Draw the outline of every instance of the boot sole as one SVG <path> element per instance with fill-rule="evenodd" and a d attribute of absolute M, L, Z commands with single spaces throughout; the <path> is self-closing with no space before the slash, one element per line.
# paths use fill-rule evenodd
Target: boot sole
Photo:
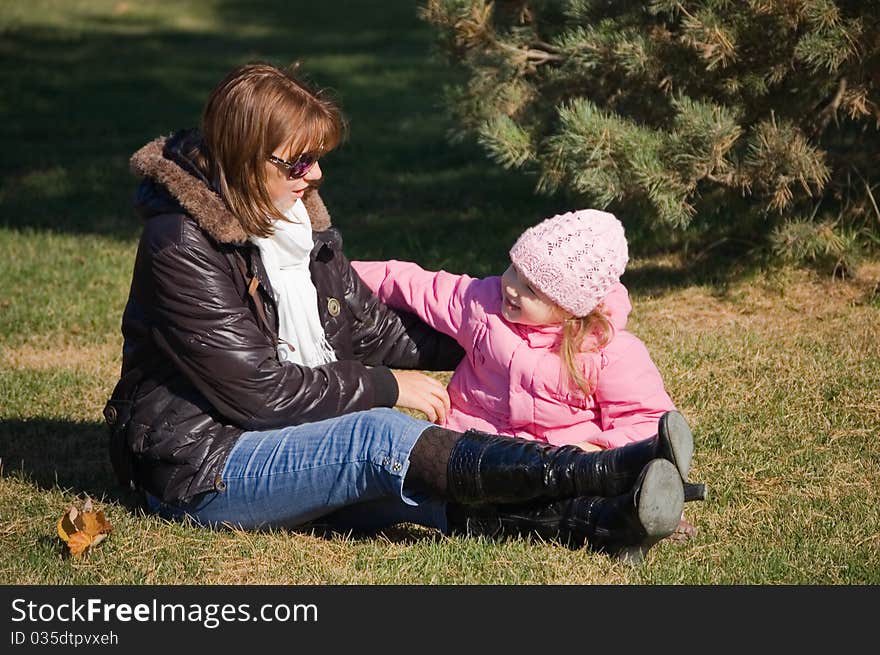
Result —
<path fill-rule="evenodd" d="M 642 562 L 648 550 L 660 540 L 670 535 L 675 530 L 681 517 L 684 503 L 684 493 L 679 471 L 675 465 L 664 459 L 655 459 L 647 465 L 641 477 L 641 484 L 638 492 L 637 511 L 639 520 L 646 534 L 641 544 L 624 548 L 617 554 L 618 559 L 630 564 L 638 564 Z"/>
<path fill-rule="evenodd" d="M 677 526 L 683 509 L 684 497 L 681 480 L 675 466 L 666 460 L 658 459 L 649 463 L 639 492 L 638 505 L 638 513 L 639 519 L 648 537 L 661 539 L 671 534 Z"/>
<path fill-rule="evenodd" d="M 669 450 L 672 462 L 677 468 L 682 482 L 687 482 L 693 456 L 694 448 L 692 431 L 683 415 L 676 411 L 667 411 L 660 419 L 658 427 L 660 438 L 665 443 Z"/>

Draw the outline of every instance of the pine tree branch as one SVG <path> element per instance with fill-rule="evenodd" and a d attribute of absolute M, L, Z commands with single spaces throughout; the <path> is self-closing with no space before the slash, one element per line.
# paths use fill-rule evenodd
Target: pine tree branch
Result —
<path fill-rule="evenodd" d="M 880 3 L 845 0 L 656 0 L 646 3 L 579 0 L 421 0 L 446 49 L 469 77 L 447 94 L 459 132 L 473 135 L 495 163 L 538 175 L 537 191 L 581 197 L 596 205 L 637 203 L 645 233 L 655 225 L 709 235 L 722 227 L 727 241 L 701 245 L 700 259 L 710 258 L 734 236 L 753 234 L 762 249 L 774 233 L 784 252 L 802 250 L 814 261 L 833 238 L 817 234 L 819 200 L 837 207 L 847 222 L 834 245 L 843 254 L 856 241 L 880 248 L 880 176 L 877 155 L 880 145 Z M 741 209 L 734 225 L 728 212 L 710 211 L 726 203 Z M 797 245 L 797 239 L 818 245 L 817 255 Z"/>
<path fill-rule="evenodd" d="M 870 200 L 874 210 L 875 215 L 880 225 L 880 210 L 875 199 L 871 186 L 865 180 L 865 186 L 867 194 Z"/>
<path fill-rule="evenodd" d="M 710 173 L 703 176 L 706 180 L 725 186 L 735 186 L 735 180 L 734 175 L 730 173 L 721 175 L 717 175 Z"/>
<path fill-rule="evenodd" d="M 751 250 L 755 250 L 758 248 L 759 244 L 753 241 L 742 238 L 740 238 L 725 236 L 710 244 L 703 249 L 694 256 L 690 258 L 692 262 L 697 262 L 703 259 L 714 249 L 730 242 L 739 243 L 749 246 L 751 246 Z"/>
<path fill-rule="evenodd" d="M 536 47 L 551 53 L 560 54 L 563 52 L 561 49 L 545 41 L 539 40 L 534 41 L 532 45 Z"/>
<path fill-rule="evenodd" d="M 515 53 L 520 56 L 525 56 L 525 62 L 537 65 L 543 64 L 552 61 L 562 61 L 566 58 L 561 55 L 553 53 L 540 49 L 532 47 L 523 48 L 501 42 L 497 40 L 495 42 L 498 47 L 510 52 Z"/>
<path fill-rule="evenodd" d="M 817 118 L 816 125 L 813 131 L 813 138 L 817 139 L 825 130 L 833 117 L 836 117 L 836 112 L 840 105 L 846 91 L 847 85 L 847 81 L 846 77 L 842 77 L 839 81 L 837 90 L 831 102 L 820 112 Z"/>
<path fill-rule="evenodd" d="M 873 194 L 873 189 L 869 183 L 857 168 L 854 167 L 853 169 L 864 185 L 868 197 L 873 207 L 875 217 L 877 218 L 878 226 L 880 226 L 880 210 Z"/>

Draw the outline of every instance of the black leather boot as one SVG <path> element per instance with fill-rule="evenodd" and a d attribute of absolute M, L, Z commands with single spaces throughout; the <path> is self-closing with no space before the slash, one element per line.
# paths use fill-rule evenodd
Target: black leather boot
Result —
<path fill-rule="evenodd" d="M 631 488 L 646 463 L 657 458 L 666 459 L 675 465 L 684 484 L 685 500 L 703 500 L 706 487 L 702 484 L 689 483 L 688 478 L 694 449 L 692 433 L 683 415 L 676 411 L 666 411 L 658 421 L 658 433 L 655 437 L 598 453 L 594 466 L 597 471 L 596 475 L 604 480 L 603 495 L 615 495 L 623 493 Z"/>
<path fill-rule="evenodd" d="M 684 500 L 682 483 L 678 469 L 667 460 L 655 459 L 645 466 L 628 492 L 614 497 L 581 497 L 551 502 L 534 502 L 518 505 L 480 506 L 449 506 L 450 532 L 492 538 L 533 535 L 574 548 L 586 546 L 609 554 L 629 563 L 639 563 L 652 546 L 675 530 L 680 518 Z"/>
<path fill-rule="evenodd" d="M 489 504 L 525 502 L 535 499 L 558 499 L 582 496 L 617 496 L 631 489 L 645 465 L 656 457 L 666 459 L 674 464 L 682 481 L 686 481 L 693 452 L 692 435 L 683 417 L 677 412 L 668 412 L 659 420 L 658 435 L 651 439 L 604 451 L 586 452 L 575 446 L 556 447 L 542 442 L 504 436 L 490 435 L 471 430 L 464 433 L 452 450 L 447 466 L 448 497 L 453 501 L 464 504 Z"/>

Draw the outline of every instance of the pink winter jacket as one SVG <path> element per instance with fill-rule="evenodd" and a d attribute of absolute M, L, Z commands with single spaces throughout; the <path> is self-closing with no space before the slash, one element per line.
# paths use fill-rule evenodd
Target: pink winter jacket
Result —
<path fill-rule="evenodd" d="M 607 449 L 656 435 L 659 416 L 675 407 L 664 388 L 663 381 L 643 342 L 625 330 L 631 307 L 626 288 L 618 283 L 603 301 L 616 332 L 610 343 L 597 353 L 584 353 L 583 357 L 593 357 L 599 368 L 598 384 L 592 397 L 587 397 L 573 384 L 556 349 L 562 335 L 560 326 L 534 327 L 508 323 L 501 315 L 501 277 L 479 279 L 443 272 L 427 272 L 416 264 L 398 261 L 356 262 L 352 264 L 362 279 L 383 301 L 393 307 L 412 311 L 434 328 L 455 338 L 467 353 L 447 385 L 452 407 L 445 426 L 462 432 L 468 428 L 545 441 L 558 446 L 586 441 Z"/>

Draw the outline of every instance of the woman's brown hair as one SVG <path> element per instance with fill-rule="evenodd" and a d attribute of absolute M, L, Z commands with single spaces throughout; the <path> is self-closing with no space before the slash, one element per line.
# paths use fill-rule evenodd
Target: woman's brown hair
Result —
<path fill-rule="evenodd" d="M 202 130 L 210 172 L 224 201 L 250 236 L 266 237 L 272 234 L 271 222 L 285 218 L 275 206 L 266 188 L 266 160 L 275 150 L 282 146 L 293 158 L 302 153 L 319 150 L 326 152 L 336 147 L 343 137 L 345 126 L 339 110 L 335 104 L 294 77 L 294 67 L 283 71 L 266 63 L 253 63 L 236 68 L 216 87 L 209 97 L 202 114 Z"/>
<path fill-rule="evenodd" d="M 562 338 L 559 352 L 564 365 L 571 379 L 587 397 L 595 390 L 599 373 L 592 358 L 586 361 L 587 367 L 584 371 L 584 359 L 578 360 L 578 354 L 586 352 L 596 352 L 608 344 L 613 336 L 613 328 L 604 307 L 601 303 L 585 317 L 572 317 L 564 320 Z"/>

